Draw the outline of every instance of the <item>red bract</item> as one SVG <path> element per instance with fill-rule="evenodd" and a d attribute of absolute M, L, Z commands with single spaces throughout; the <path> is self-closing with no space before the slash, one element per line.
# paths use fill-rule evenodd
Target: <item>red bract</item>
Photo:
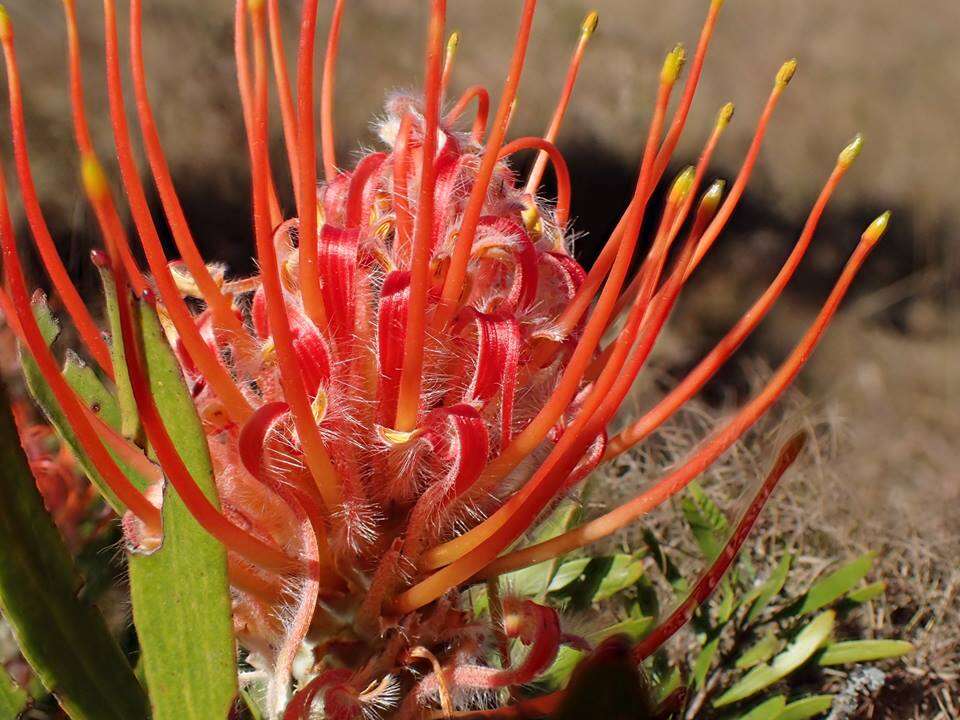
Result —
<path fill-rule="evenodd" d="M 685 126 L 722 1 L 712 0 L 682 97 L 671 120 L 666 111 L 686 56 L 679 46 L 666 55 L 632 199 L 589 273 L 569 253 L 570 179 L 556 141 L 596 15 L 585 20 L 558 105 L 544 137 L 506 141 L 536 4 L 525 0 L 509 72 L 488 132 L 489 92 L 470 87 L 447 115 L 441 113 L 457 42 L 444 51 L 445 1 L 432 0 L 423 97 L 391 95 L 379 133 L 385 149 L 363 156 L 352 170 L 339 170 L 333 152 L 333 87 L 343 1 L 336 3 L 323 72 L 320 130 L 325 181 L 318 185 L 313 100 L 316 0 L 304 0 L 294 99 L 284 60 L 277 5 L 237 0 L 235 20 L 238 78 L 252 170 L 254 250 L 260 274 L 235 280 L 200 256 L 178 198 L 154 122 L 142 58 L 141 0 L 131 0 L 131 66 L 138 121 L 152 177 L 182 260 L 167 259 L 146 202 L 125 116 L 114 0 L 104 0 L 110 112 L 123 185 L 150 274 L 138 270 L 86 128 L 78 49 L 72 45 L 70 64 L 74 116 L 87 193 L 102 229 L 110 268 L 120 289 L 125 361 L 144 429 L 164 473 L 198 521 L 228 548 L 237 633 L 253 664 L 272 671 L 271 713 L 284 707 L 293 660 L 306 637 L 324 663 L 288 706 L 285 718 L 307 718 L 314 700 L 322 700 L 329 716 L 349 718 L 400 706 L 406 714 L 438 701 L 445 712 L 470 694 L 530 682 L 549 666 L 562 643 L 584 643 L 563 633 L 555 610 L 491 593 L 491 622 L 460 608 L 458 591 L 465 585 L 552 558 L 605 537 L 668 500 L 724 453 L 779 397 L 809 357 L 865 258 L 887 226 L 884 214 L 867 229 L 819 316 L 768 385 L 685 461 L 626 504 L 541 544 L 510 550 L 560 497 L 570 494 L 595 467 L 643 441 L 701 388 L 763 318 L 794 274 L 832 192 L 861 149 L 859 137 L 842 152 L 790 257 L 768 290 L 672 394 L 608 442 L 607 429 L 647 359 L 685 284 L 724 229 L 746 187 L 772 112 L 796 69 L 792 60 L 779 71 L 742 168 L 724 201 L 722 181 L 702 189 L 713 151 L 732 114 L 732 104 L 721 109 L 697 166 L 681 171 L 668 192 L 650 247 L 631 281 L 641 227 Z M 155 493 L 148 499 L 128 483 L 108 451 L 134 464 L 141 450 L 102 431 L 63 381 L 33 319 L 4 195 L 0 191 L 0 228 L 8 289 L 0 301 L 74 427 L 78 443 L 129 510 L 125 525 L 138 539 L 160 533 Z M 156 303 L 208 434 L 222 512 L 206 500 L 183 465 L 150 396 L 142 355 L 133 340 L 128 288 Z M 12 28 L 0 12 L 0 33 L 7 65 L 18 177 L 40 255 L 91 356 L 111 373 L 110 359 L 54 253 L 31 185 Z M 297 212 L 291 219 L 282 213 L 268 157 L 268 35 L 272 48 Z M 529 648 L 520 665 L 495 669 L 484 664 L 491 641 L 511 637 Z M 758 509 L 800 446 L 792 444 L 732 543 L 740 544 Z M 522 183 L 507 157 L 527 149 L 538 152 L 530 177 Z M 555 205 L 538 194 L 547 162 L 558 179 Z M 717 565 L 696 588 L 698 603 L 714 588 L 725 566 Z M 690 611 L 652 636 L 662 643 Z M 477 119 L 461 119 L 477 98 Z M 75 38 L 72 0 L 66 0 L 67 14 Z"/>

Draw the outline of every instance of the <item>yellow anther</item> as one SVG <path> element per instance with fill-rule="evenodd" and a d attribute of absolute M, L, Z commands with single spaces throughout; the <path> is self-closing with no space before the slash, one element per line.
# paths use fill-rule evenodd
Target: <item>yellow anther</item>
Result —
<path fill-rule="evenodd" d="M 273 338 L 269 337 L 261 347 L 261 356 L 262 360 L 265 364 L 269 364 L 273 362 L 276 354 L 276 347 Z"/>
<path fill-rule="evenodd" d="M 315 398 L 311 403 L 311 410 L 315 423 L 319 425 L 325 417 L 328 406 L 328 395 L 324 390 L 319 389 Z"/>
<path fill-rule="evenodd" d="M 782 88 L 786 86 L 792 79 L 797 69 L 797 63 L 796 59 L 791 59 L 783 64 L 776 75 L 776 85 Z"/>
<path fill-rule="evenodd" d="M 838 157 L 838 164 L 846 168 L 850 166 L 859 155 L 862 149 L 863 143 L 863 136 L 858 133 L 854 138 L 841 152 Z"/>
<path fill-rule="evenodd" d="M 401 431 L 378 425 L 376 429 L 378 437 L 385 443 L 394 446 L 401 446 L 406 444 L 419 437 L 422 432 L 421 428 L 409 432 Z"/>
<path fill-rule="evenodd" d="M 522 220 L 527 231 L 536 238 L 541 236 L 543 231 L 543 225 L 541 216 L 535 203 L 529 202 L 521 214 Z"/>

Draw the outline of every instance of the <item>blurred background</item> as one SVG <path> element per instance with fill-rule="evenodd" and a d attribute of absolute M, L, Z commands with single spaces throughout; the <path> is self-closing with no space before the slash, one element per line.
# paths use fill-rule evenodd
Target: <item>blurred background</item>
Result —
<path fill-rule="evenodd" d="M 957 643 L 947 629 L 957 614 L 959 577 L 953 561 L 960 546 L 960 334 L 960 206 L 957 119 L 960 108 L 960 4 L 953 0 L 804 0 L 727 0 L 684 138 L 675 154 L 676 169 L 696 158 L 721 104 L 734 100 L 737 114 L 721 143 L 712 173 L 733 179 L 778 66 L 796 56 L 800 67 L 777 112 L 748 191 L 722 241 L 686 291 L 658 354 L 665 378 L 676 378 L 718 339 L 777 271 L 841 148 L 859 131 L 867 138 L 864 152 L 839 189 L 794 285 L 734 363 L 707 389 L 706 402 L 720 408 L 745 396 L 763 363 L 775 367 L 816 311 L 864 227 L 885 208 L 893 211 L 893 223 L 799 385 L 810 414 L 828 419 L 836 442 L 816 503 L 806 505 L 811 527 L 829 528 L 850 547 L 881 549 L 887 554 L 886 572 L 905 579 L 905 622 L 924 628 L 937 640 L 918 663 L 952 687 L 957 683 Z M 678 40 L 693 50 L 708 3 L 704 0 L 596 0 L 543 0 L 536 19 L 512 134 L 541 134 L 556 100 L 584 13 L 595 8 L 600 16 L 559 142 L 571 166 L 578 256 L 587 265 L 618 218 L 630 193 L 663 55 Z M 160 130 L 188 216 L 205 256 L 225 259 L 238 274 L 251 270 L 247 163 L 233 63 L 232 3 L 227 0 L 149 0 L 145 13 L 147 63 Z M 76 178 L 78 165 L 71 137 L 60 0 L 7 0 L 18 38 L 34 167 L 44 207 L 69 267 L 86 287 L 95 287 L 87 250 L 97 242 Z M 351 0 L 345 16 L 337 89 L 336 125 L 341 165 L 351 166 L 360 148 L 377 146 L 371 127 L 387 91 L 420 86 L 427 3 L 408 0 Z M 451 95 L 478 81 L 489 87 L 496 103 L 516 30 L 520 0 L 449 0 L 449 26 L 463 32 Z M 102 154 L 111 154 L 102 69 L 101 8 L 96 0 L 78 0 L 86 59 L 88 103 Z M 293 55 L 298 3 L 284 0 L 288 50 Z M 0 123 L 9 174 L 6 117 Z M 277 135 L 275 167 L 282 167 L 282 145 Z"/>

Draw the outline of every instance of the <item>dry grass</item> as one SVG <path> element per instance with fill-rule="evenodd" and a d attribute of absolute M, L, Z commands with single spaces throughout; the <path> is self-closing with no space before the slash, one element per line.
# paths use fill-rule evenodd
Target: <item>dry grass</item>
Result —
<path fill-rule="evenodd" d="M 864 703 L 857 717 L 885 720 L 949 720 L 956 717 L 960 701 L 960 572 L 954 560 L 960 552 L 960 521 L 955 511 L 960 490 L 960 450 L 953 441 L 960 429 L 954 389 L 960 381 L 960 370 L 955 363 L 957 343 L 945 337 L 919 339 L 869 325 L 863 311 L 876 305 L 866 297 L 835 326 L 809 368 L 806 386 L 820 388 L 818 401 L 795 391 L 703 478 L 706 488 L 732 517 L 762 476 L 776 446 L 799 428 L 816 439 L 771 500 L 748 547 L 758 567 L 770 566 L 789 547 L 799 553 L 792 579 L 797 593 L 832 565 L 871 549 L 879 554 L 872 577 L 888 582 L 887 595 L 855 617 L 858 637 L 899 637 L 913 642 L 918 650 L 903 662 L 888 663 L 888 682 L 876 697 Z M 596 511 L 627 497 L 675 463 L 726 414 L 723 408 L 694 402 L 644 447 L 620 458 L 600 480 L 601 487 L 591 494 Z M 683 559 L 699 557 L 674 508 L 662 508 L 647 521 Z M 746 385 L 755 385 L 770 372 L 753 364 L 740 369 Z M 648 383 L 637 389 L 636 406 L 645 408 L 658 393 Z M 637 528 L 626 531 L 612 542 L 635 547 L 641 542 Z M 782 313 L 774 333 L 779 341 L 790 323 L 790 312 Z M 844 676 L 839 674 L 822 689 L 839 690 Z M 698 562 L 689 559 L 686 570 L 697 573 Z"/>

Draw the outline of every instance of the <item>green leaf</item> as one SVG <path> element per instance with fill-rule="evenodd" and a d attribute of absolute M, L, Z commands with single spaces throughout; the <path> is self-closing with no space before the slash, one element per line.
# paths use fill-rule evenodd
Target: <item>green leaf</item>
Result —
<path fill-rule="evenodd" d="M 782 558 L 767 581 L 751 590 L 744 598 L 741 604 L 745 607 L 753 603 L 747 616 L 747 622 L 751 623 L 757 620 L 765 608 L 769 605 L 770 601 L 780 593 L 787 579 L 793 560 L 792 554 L 787 553 Z"/>
<path fill-rule="evenodd" d="M 667 676 L 656 688 L 656 697 L 658 704 L 664 702 L 673 693 L 679 688 L 683 680 L 679 667 L 673 667 Z"/>
<path fill-rule="evenodd" d="M 866 575 L 872 567 L 875 553 L 869 552 L 842 567 L 814 584 L 798 602 L 798 607 L 790 614 L 805 614 L 814 612 L 830 604 L 855 587 Z"/>
<path fill-rule="evenodd" d="M 717 557 L 724 547 L 725 535 L 728 528 L 728 522 L 722 511 L 706 494 L 698 483 L 694 482 L 688 486 L 688 490 L 681 502 L 681 510 L 700 548 L 707 560 L 712 561 Z"/>
<path fill-rule="evenodd" d="M 743 652 L 737 659 L 734 665 L 736 669 L 745 670 L 767 661 L 781 648 L 782 644 L 774 632 L 769 631 L 765 636 Z"/>
<path fill-rule="evenodd" d="M 807 720 L 822 714 L 830 710 L 834 699 L 834 695 L 814 695 L 789 703 L 775 720 Z"/>
<path fill-rule="evenodd" d="M 782 695 L 777 695 L 752 708 L 747 714 L 740 716 L 739 720 L 778 720 L 786 705 L 786 697 Z"/>
<path fill-rule="evenodd" d="M 225 549 L 194 520 L 171 485 L 166 488 L 163 505 L 163 546 L 150 556 L 130 556 L 131 593 L 134 617 L 153 709 L 153 720 L 207 720 L 226 717 L 238 689 Z M 196 483 L 214 504 L 217 500 L 206 437 L 192 401 L 154 310 L 140 301 L 138 314 L 146 367 L 153 396 L 173 442 Z"/>
<path fill-rule="evenodd" d="M 12 719 L 17 718 L 22 711 L 26 708 L 29 698 L 26 692 L 18 686 L 5 670 L 0 667 L 0 717 Z"/>
<path fill-rule="evenodd" d="M 644 567 L 642 558 L 623 554 L 618 554 L 613 556 L 609 566 L 592 597 L 593 603 L 605 600 L 634 585 L 644 575 Z"/>
<path fill-rule="evenodd" d="M 819 615 L 800 631 L 792 643 L 770 663 L 756 666 L 714 702 L 714 707 L 721 707 L 750 697 L 782 679 L 807 662 L 814 653 L 829 639 L 835 620 L 835 614 L 831 609 Z"/>
<path fill-rule="evenodd" d="M 884 595 L 886 588 L 886 581 L 881 581 L 863 586 L 850 592 L 845 598 L 852 603 L 860 604 L 868 602 Z"/>
<path fill-rule="evenodd" d="M 28 388 L 48 420 L 61 438 L 70 448 L 84 472 L 107 502 L 120 516 L 125 508 L 85 455 L 65 415 L 43 377 L 35 361 L 25 349 L 21 348 L 21 363 Z M 119 421 L 119 410 L 116 400 L 103 384 L 92 369 L 84 364 L 76 355 L 68 351 L 63 373 L 65 378 L 85 403 L 111 425 L 117 428 Z M 45 340 L 51 345 L 59 333 L 59 328 L 44 299 L 33 302 L 33 311 Z"/>
<path fill-rule="evenodd" d="M 550 583 L 547 589 L 548 592 L 555 592 L 561 590 L 579 578 L 591 560 L 587 557 L 571 559 L 561 564 L 559 568 Z"/>
<path fill-rule="evenodd" d="M 737 599 L 729 575 L 724 577 L 719 588 L 720 602 L 717 608 L 717 621 L 721 626 L 726 624 L 731 618 L 737 606 L 736 599 Z"/>
<path fill-rule="evenodd" d="M 538 681 L 543 683 L 550 688 L 558 688 L 564 686 L 571 673 L 578 663 L 587 653 L 572 648 L 568 646 L 562 646 L 554 662 L 551 666 Z M 642 617 L 619 622 L 587 635 L 586 639 L 595 646 L 607 638 L 619 634 L 626 635 L 633 643 L 646 635 L 654 625 L 654 618 L 648 617 Z"/>
<path fill-rule="evenodd" d="M 105 296 L 105 313 L 109 324 L 111 340 L 110 344 L 114 373 L 114 380 L 117 390 L 117 397 L 121 418 L 121 423 L 119 429 L 124 436 L 130 439 L 136 438 L 140 432 L 139 416 L 129 379 L 128 371 L 125 360 L 116 289 L 111 272 L 106 268 L 98 267 Z"/>
<path fill-rule="evenodd" d="M 8 406 L 4 403 L 0 419 L 0 495 L 3 499 L 3 511 L 0 515 L 0 607 L 11 626 L 24 656 L 70 716 L 76 720 L 133 720 L 147 717 L 146 700 L 142 689 L 98 610 L 78 595 L 83 581 L 76 571 L 69 553 L 44 506 L 22 451 Z"/>
<path fill-rule="evenodd" d="M 693 665 L 693 685 L 695 689 L 701 688 L 712 665 L 717 652 L 719 648 L 720 636 L 718 635 L 706 643 L 697 656 Z"/>
<path fill-rule="evenodd" d="M 818 663 L 822 666 L 849 664 L 888 659 L 898 657 L 912 652 L 914 648 L 912 644 L 906 641 L 888 640 L 854 640 L 834 643 L 826 647 L 818 658 Z"/>

